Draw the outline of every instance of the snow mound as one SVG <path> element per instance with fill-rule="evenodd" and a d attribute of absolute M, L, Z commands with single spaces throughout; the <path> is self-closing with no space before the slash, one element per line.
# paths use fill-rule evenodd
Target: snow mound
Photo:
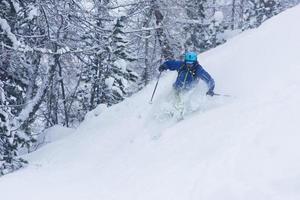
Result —
<path fill-rule="evenodd" d="M 44 140 L 45 143 L 50 143 L 61 140 L 68 137 L 70 135 L 74 132 L 74 129 L 64 127 L 60 125 L 56 125 L 46 130 L 42 136 L 41 140 Z"/>

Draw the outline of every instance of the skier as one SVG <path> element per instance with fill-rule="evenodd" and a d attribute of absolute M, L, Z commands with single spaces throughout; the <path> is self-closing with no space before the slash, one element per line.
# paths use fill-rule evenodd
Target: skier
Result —
<path fill-rule="evenodd" d="M 212 77 L 203 68 L 197 61 L 197 54 L 194 52 L 186 52 L 184 61 L 171 60 L 164 62 L 159 68 L 160 73 L 165 70 L 177 70 L 178 74 L 177 78 L 173 86 L 175 90 L 175 99 L 176 101 L 174 106 L 179 115 L 177 119 L 182 120 L 184 115 L 185 109 L 184 103 L 182 98 L 182 94 L 187 91 L 194 87 L 199 81 L 199 79 L 203 80 L 207 84 L 208 88 L 206 95 L 213 96 L 215 95 L 214 91 L 215 83 Z"/>
<path fill-rule="evenodd" d="M 205 95 L 214 96 L 214 91 L 215 83 L 213 79 L 209 74 L 209 73 L 204 70 L 202 66 L 198 63 L 197 58 L 197 54 L 194 52 L 187 52 L 186 54 L 185 52 L 185 57 L 184 61 L 170 60 L 165 62 L 159 67 L 159 71 L 161 72 L 165 70 L 175 70 L 179 73 L 178 74 L 177 78 L 173 86 L 177 94 L 181 93 L 190 89 L 194 86 L 199 82 L 199 79 L 201 79 L 206 83 L 208 87 L 208 90 Z"/>

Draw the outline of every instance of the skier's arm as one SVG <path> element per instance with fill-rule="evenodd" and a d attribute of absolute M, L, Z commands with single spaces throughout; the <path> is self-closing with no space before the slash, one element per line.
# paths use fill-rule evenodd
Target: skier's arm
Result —
<path fill-rule="evenodd" d="M 175 70 L 179 70 L 183 63 L 184 62 L 180 61 L 171 60 L 169 61 L 164 62 L 161 66 L 163 70 L 173 70 L 171 71 Z"/>
<path fill-rule="evenodd" d="M 208 92 L 213 92 L 215 86 L 215 82 L 213 78 L 211 77 L 209 73 L 204 70 L 202 66 L 201 65 L 197 71 L 197 76 L 200 78 L 207 84 L 208 88 Z"/>

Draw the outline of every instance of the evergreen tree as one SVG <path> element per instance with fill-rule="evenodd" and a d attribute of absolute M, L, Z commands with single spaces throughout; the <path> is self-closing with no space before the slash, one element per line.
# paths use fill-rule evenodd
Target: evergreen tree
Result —
<path fill-rule="evenodd" d="M 129 67 L 135 60 L 129 51 L 127 37 L 124 30 L 125 17 L 116 18 L 110 15 L 109 2 L 102 2 L 102 4 L 98 4 L 101 15 L 97 15 L 95 19 L 96 24 L 99 29 L 95 30 L 91 33 L 87 33 L 86 37 L 93 41 L 93 45 L 97 44 L 97 47 L 93 54 L 88 56 L 88 62 L 83 73 L 79 91 L 79 101 L 82 102 L 82 108 L 90 110 L 94 109 L 98 104 L 106 104 L 110 106 L 119 102 L 132 93 L 131 88 L 135 88 L 135 83 L 138 75 Z"/>
<path fill-rule="evenodd" d="M 5 34 L 0 34 L 0 39 L 5 48 L 0 48 L 0 116 L 1 120 L 0 125 L 0 174 L 8 173 L 22 166 L 25 161 L 17 158 L 19 148 L 23 146 L 28 146 L 34 141 L 30 132 L 29 123 L 25 124 L 24 121 L 27 121 L 29 116 L 23 118 L 20 116 L 26 104 L 29 89 L 31 85 L 29 74 L 30 69 L 29 64 L 33 62 L 36 57 L 32 56 L 16 51 L 21 45 L 28 43 L 31 39 L 19 38 L 15 34 L 22 35 L 27 34 L 27 28 L 30 26 L 34 27 L 33 22 L 32 6 L 29 5 L 33 2 L 31 1 L 26 2 L 20 6 L 17 1 L 0 1 L 0 32 Z"/>
<path fill-rule="evenodd" d="M 20 133 L 16 131 L 13 122 L 14 115 L 8 101 L 7 101 L 3 83 L 0 79 L 0 176 L 14 171 L 14 170 L 18 169 L 23 166 L 26 161 L 20 158 L 17 158 L 19 148 L 20 144 L 23 144 L 27 141 L 23 139 L 25 138 L 20 137 Z"/>
<path fill-rule="evenodd" d="M 192 51 L 202 52 L 211 48 L 215 47 L 220 44 L 225 41 L 221 38 L 217 36 L 224 31 L 225 27 L 220 21 L 219 17 L 215 16 L 215 8 L 209 13 L 207 8 L 210 7 L 214 8 L 215 5 L 210 2 L 206 0 L 186 0 L 186 13 L 189 20 L 187 22 L 188 25 L 185 26 L 185 31 L 187 39 L 185 43 L 185 50 L 194 50 Z"/>
<path fill-rule="evenodd" d="M 116 22 L 108 39 L 108 43 L 106 48 L 102 55 L 105 67 L 104 70 L 104 75 L 102 81 L 103 91 L 100 97 L 100 103 L 105 103 L 111 105 L 118 103 L 131 93 L 128 89 L 131 84 L 136 82 L 138 78 L 137 74 L 133 72 L 133 70 L 129 68 L 131 62 L 136 61 L 130 54 L 127 48 L 128 40 L 127 42 L 126 36 L 123 30 L 125 17 L 121 17 L 116 20 Z"/>
<path fill-rule="evenodd" d="M 245 11 L 244 17 L 245 17 L 246 24 L 243 29 L 251 28 L 255 28 L 262 24 L 265 20 L 279 13 L 282 9 L 281 4 L 279 0 L 248 0 L 249 6 Z"/>

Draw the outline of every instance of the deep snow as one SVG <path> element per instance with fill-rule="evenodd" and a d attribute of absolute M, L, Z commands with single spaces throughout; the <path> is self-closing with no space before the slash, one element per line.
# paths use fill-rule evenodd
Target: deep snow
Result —
<path fill-rule="evenodd" d="M 124 102 L 110 108 L 101 106 L 87 115 L 87 118 L 74 134 L 47 145 L 26 157 L 31 163 L 28 167 L 0 179 L 0 198 L 10 200 L 55 200 L 71 199 L 76 200 L 219 200 L 300 200 L 300 133 L 299 129 L 300 75 L 300 27 L 298 21 L 300 17 L 300 5 L 265 22 L 260 28 L 245 32 L 219 47 L 199 56 L 199 61 L 216 80 L 216 92 L 231 94 L 231 98 L 220 97 L 210 98 L 204 95 L 204 85 L 199 85 L 191 96 L 193 100 L 190 106 L 193 110 L 199 106 L 199 110 L 187 115 L 185 120 L 176 123 L 171 119 L 160 118 L 162 111 L 168 107 L 172 94 L 172 83 L 177 75 L 171 72 L 166 73 L 160 83 L 153 105 L 148 104 L 153 89 L 154 83 Z"/>

